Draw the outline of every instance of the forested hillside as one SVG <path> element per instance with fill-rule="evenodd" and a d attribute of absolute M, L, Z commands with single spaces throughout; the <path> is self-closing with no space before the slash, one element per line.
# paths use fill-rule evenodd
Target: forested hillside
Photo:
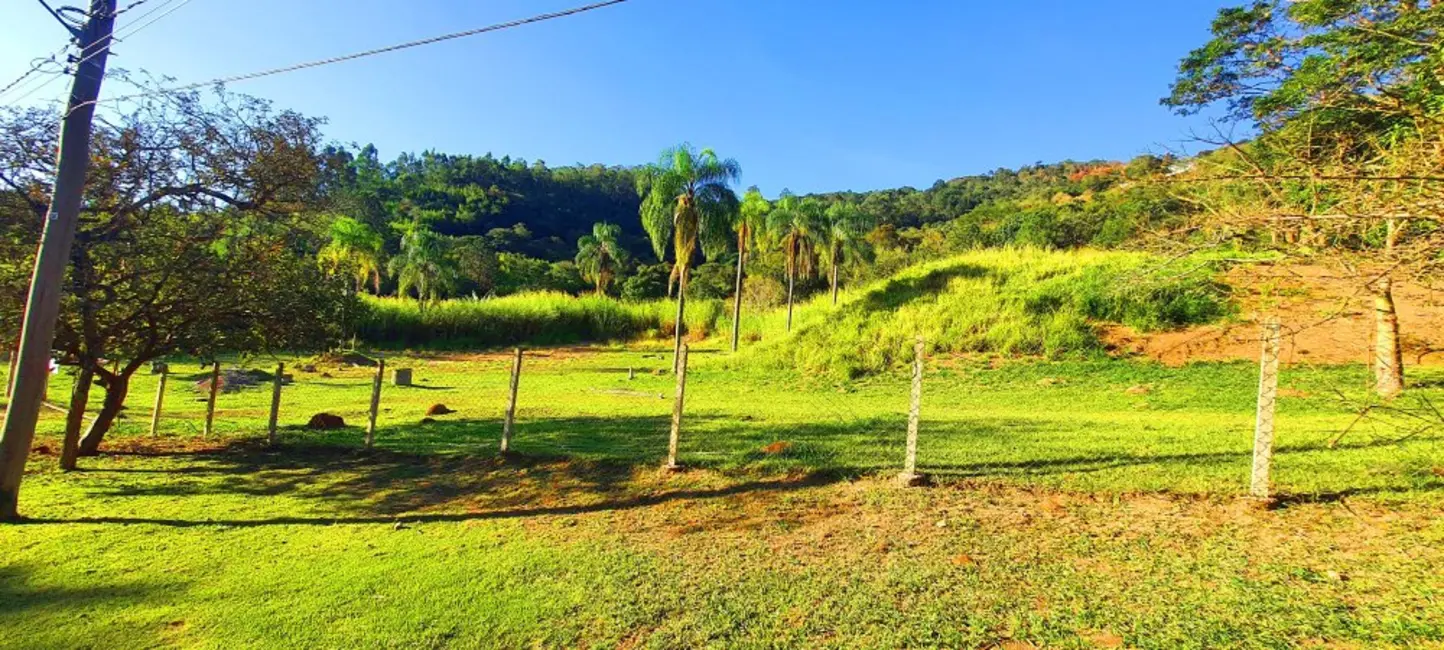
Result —
<path fill-rule="evenodd" d="M 579 293 L 592 287 L 575 262 L 580 238 L 590 235 L 596 223 L 609 223 L 619 227 L 618 245 L 628 253 L 629 262 L 617 272 L 616 293 L 635 299 L 664 296 L 667 271 L 650 246 L 637 215 L 641 202 L 637 186 L 639 167 L 592 165 L 549 167 L 541 160 L 437 153 L 402 154 L 390 162 L 381 161 L 374 146 L 353 150 L 333 146 L 325 152 L 329 211 L 356 220 L 382 239 L 381 258 L 399 253 L 406 224 L 421 224 L 446 239 L 458 275 L 442 296 L 505 295 L 532 289 Z M 869 218 L 870 264 L 850 270 L 849 280 L 882 278 L 912 263 L 979 246 L 1024 245 L 1065 248 L 1087 245 L 1116 246 L 1136 237 L 1142 229 L 1179 216 L 1182 205 L 1145 181 L 1166 172 L 1172 159 L 1144 155 L 1128 163 L 1106 161 L 1045 163 L 942 181 L 922 190 L 909 187 L 863 192 L 835 192 L 797 197 L 816 201 L 823 211 L 839 203 L 853 206 Z M 732 290 L 727 273 L 736 257 L 701 264 L 694 275 L 701 297 L 722 297 Z M 802 277 L 800 288 L 805 293 L 822 287 L 822 278 Z M 395 292 L 395 279 L 383 276 L 378 284 L 380 293 Z M 759 262 L 766 269 L 783 263 L 763 250 Z"/>

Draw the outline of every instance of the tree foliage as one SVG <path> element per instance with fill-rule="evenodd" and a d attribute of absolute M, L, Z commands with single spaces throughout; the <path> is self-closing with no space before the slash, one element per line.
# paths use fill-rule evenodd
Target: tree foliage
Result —
<path fill-rule="evenodd" d="M 82 453 L 94 453 L 125 400 L 131 375 L 153 359 L 178 353 L 207 357 L 226 351 L 245 352 L 319 346 L 333 336 L 347 306 L 345 282 L 328 280 L 314 260 L 326 223 L 307 208 L 317 203 L 319 122 L 248 97 L 220 94 L 209 101 L 195 93 L 151 97 L 97 122 L 92 139 L 92 158 L 54 346 L 64 362 L 90 370 L 106 391 L 105 403 L 82 444 Z M 0 324 L 13 333 L 21 317 L 31 264 L 48 204 L 58 115 L 46 110 L 0 112 L 0 188 L 7 198 L 0 205 L 0 243 L 5 261 L 0 267 Z"/>

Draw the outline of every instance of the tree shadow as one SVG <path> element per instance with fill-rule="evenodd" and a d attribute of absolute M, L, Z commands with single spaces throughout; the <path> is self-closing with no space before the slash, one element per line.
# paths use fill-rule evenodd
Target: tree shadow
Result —
<path fill-rule="evenodd" d="M 866 313 L 881 311 L 891 311 L 911 302 L 928 297 L 934 297 L 941 293 L 954 278 L 980 278 L 988 276 L 991 272 L 988 268 L 972 264 L 957 264 L 931 270 L 922 276 L 891 279 L 881 287 L 870 291 L 863 296 L 845 305 L 844 309 Z"/>
<path fill-rule="evenodd" d="M 682 461 L 704 472 L 669 475 L 660 472 L 671 421 L 666 416 L 602 416 L 528 419 L 517 423 L 510 456 L 498 454 L 501 424 L 491 420 L 455 420 L 382 428 L 376 433 L 377 449 L 362 449 L 362 433 L 354 428 L 333 432 L 286 431 L 277 448 L 257 440 L 237 440 L 224 445 L 187 451 L 133 449 L 113 456 L 156 457 L 162 467 L 95 468 L 77 475 L 96 477 L 83 489 L 106 498 L 234 496 L 282 496 L 312 502 L 323 515 L 305 517 L 185 519 L 138 517 L 90 517 L 74 519 L 35 519 L 31 523 L 150 523 L 167 526 L 370 523 L 483 520 L 635 509 L 666 503 L 795 490 L 874 473 L 895 471 L 902 464 L 903 422 L 901 417 L 842 418 L 824 422 L 777 422 L 699 413 L 685 419 Z M 1246 471 L 1248 451 L 1143 453 L 1114 449 L 973 462 L 925 462 L 919 468 L 944 480 L 1025 479 L 1029 476 L 1083 474 L 1142 466 L 1178 473 L 1227 465 Z M 965 436 L 987 442 L 994 457 L 1001 451 L 996 440 L 1055 433 L 1056 422 L 1020 418 L 983 418 L 927 423 L 923 437 Z M 110 473 L 169 474 L 171 480 L 99 481 Z M 1322 444 L 1279 446 L 1278 456 L 1324 451 Z M 1396 442 L 1377 440 L 1342 445 L 1333 452 L 1389 446 Z M 1377 493 L 1407 491 L 1402 487 L 1370 489 Z M 1293 499 L 1327 499 L 1326 493 Z"/>
<path fill-rule="evenodd" d="M 9 615 L 28 611 L 61 608 L 71 611 L 87 611 L 102 603 L 109 601 L 135 602 L 151 594 L 164 590 L 176 589 L 179 585 L 152 583 L 83 587 L 35 586 L 28 577 L 34 571 L 18 566 L 13 565 L 0 567 L 0 615 Z"/>
<path fill-rule="evenodd" d="M 640 508 L 676 501 L 706 500 L 753 493 L 793 491 L 826 484 L 841 478 L 837 473 L 821 472 L 742 480 L 713 480 L 666 474 L 654 463 L 511 454 L 504 456 L 445 455 L 387 450 L 365 450 L 325 444 L 291 444 L 276 450 L 247 440 L 221 449 L 193 452 L 188 465 L 171 470 L 141 469 L 90 470 L 94 473 L 118 472 L 169 473 L 180 478 L 165 483 L 98 485 L 93 491 L 108 497 L 197 497 L 206 495 L 287 496 L 321 502 L 334 514 L 305 517 L 179 519 L 148 517 L 31 518 L 21 524 L 89 523 L 104 524 L 151 524 L 171 527 L 364 524 L 452 522 L 579 514 Z"/>

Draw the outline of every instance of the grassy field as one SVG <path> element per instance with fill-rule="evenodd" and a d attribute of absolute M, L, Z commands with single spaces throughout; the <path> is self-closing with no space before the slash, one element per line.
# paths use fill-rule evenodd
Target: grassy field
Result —
<path fill-rule="evenodd" d="M 418 388 L 386 387 L 375 452 L 362 451 L 360 428 L 311 433 L 298 426 L 321 409 L 364 423 L 370 370 L 322 364 L 286 388 L 281 446 L 260 446 L 268 390 L 254 387 L 221 397 L 216 440 L 198 440 L 200 395 L 179 370 L 173 377 L 162 438 L 146 438 L 153 378 L 138 380 L 133 409 L 101 458 L 82 459 L 83 472 L 60 474 L 53 455 L 35 455 L 20 503 L 30 523 L 0 528 L 0 644 L 20 648 L 180 646 L 249 647 L 1138 647 L 1142 648 L 1439 647 L 1444 643 L 1444 475 L 1444 435 L 1366 420 L 1331 450 L 1324 443 L 1354 419 L 1332 390 L 1362 398 L 1368 379 L 1362 367 L 1290 368 L 1284 373 L 1275 474 L 1281 506 L 1264 512 L 1239 499 L 1247 480 L 1256 368 L 1251 364 L 1199 364 L 1175 369 L 1123 359 L 993 363 L 985 358 L 937 357 L 926 378 L 920 464 L 940 480 L 932 489 L 905 491 L 888 481 L 901 462 L 908 380 L 890 372 L 847 383 L 743 366 L 706 346 L 694 353 L 681 453 L 689 472 L 661 474 L 671 402 L 670 360 L 655 351 L 623 348 L 544 349 L 527 358 L 513 460 L 496 458 L 508 363 L 505 355 L 417 356 L 387 362 L 416 369 Z M 1411 400 L 1444 398 L 1444 376 L 1421 370 Z M 46 415 L 40 445 L 58 449 L 59 413 Z M 423 425 L 424 409 L 437 402 L 459 411 Z"/>

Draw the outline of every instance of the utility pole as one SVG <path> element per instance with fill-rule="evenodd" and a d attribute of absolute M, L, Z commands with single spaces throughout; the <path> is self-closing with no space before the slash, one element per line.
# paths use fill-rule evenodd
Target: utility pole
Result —
<path fill-rule="evenodd" d="M 77 27 L 64 23 L 82 49 L 62 125 L 55 185 L 36 260 L 24 316 L 16 375 L 0 438 L 0 520 L 18 519 L 18 496 L 49 372 L 49 363 L 61 298 L 64 273 L 69 260 L 83 198 L 84 184 L 89 161 L 92 121 L 104 74 L 115 23 L 116 0 L 91 0 L 85 25 Z"/>

